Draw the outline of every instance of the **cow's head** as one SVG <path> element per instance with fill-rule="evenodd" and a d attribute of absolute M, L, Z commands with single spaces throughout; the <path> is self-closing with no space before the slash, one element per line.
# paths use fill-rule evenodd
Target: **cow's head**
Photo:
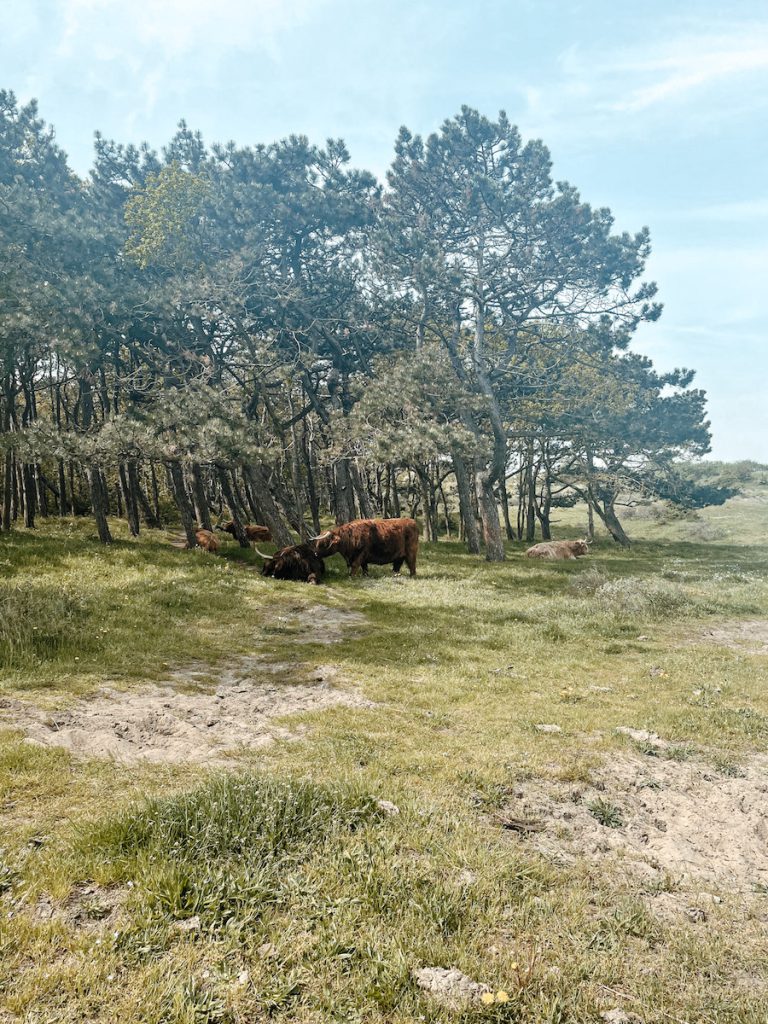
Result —
<path fill-rule="evenodd" d="M 589 554 L 588 540 L 586 538 L 582 540 L 577 540 L 572 542 L 572 550 L 576 556 Z"/>
<path fill-rule="evenodd" d="M 286 547 L 277 552 L 272 557 L 268 557 L 259 552 L 265 559 L 265 563 L 262 569 L 262 575 L 274 577 L 276 579 L 301 581 L 313 584 L 318 584 L 323 574 L 323 564 L 308 545 L 296 545 Z"/>
<path fill-rule="evenodd" d="M 312 539 L 312 546 L 315 553 L 322 558 L 328 557 L 336 553 L 339 547 L 339 536 L 335 531 L 329 530 Z"/>

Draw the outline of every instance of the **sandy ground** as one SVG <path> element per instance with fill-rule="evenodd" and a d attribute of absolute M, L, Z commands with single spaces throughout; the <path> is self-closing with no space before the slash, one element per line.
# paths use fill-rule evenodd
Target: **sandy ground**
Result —
<path fill-rule="evenodd" d="M 739 621 L 725 622 L 718 626 L 709 627 L 696 638 L 699 642 L 706 642 L 726 647 L 745 654 L 768 654 L 768 620 L 747 620 Z"/>
<path fill-rule="evenodd" d="M 302 661 L 274 661 L 263 655 L 251 655 L 214 667 L 198 664 L 179 667 L 163 682 L 125 691 L 106 686 L 93 695 L 56 712 L 46 711 L 30 703 L 12 698 L 0 698 L 0 723 L 22 729 L 30 742 L 64 748 L 78 755 L 106 757 L 128 764 L 139 761 L 223 763 L 239 750 L 260 748 L 277 739 L 299 739 L 303 727 L 291 727 L 283 721 L 293 715 L 338 706 L 365 708 L 373 704 L 338 680 L 334 665 L 318 665 Z M 296 644 L 339 642 L 365 621 L 360 614 L 327 607 L 314 607 L 310 620 L 303 613 L 276 619 L 273 631 L 289 633 Z"/>
<path fill-rule="evenodd" d="M 535 780 L 517 785 L 498 822 L 508 818 L 510 833 L 560 863 L 573 864 L 581 858 L 602 863 L 608 857 L 631 872 L 658 882 L 666 876 L 686 886 L 705 884 L 713 888 L 748 893 L 768 887 L 768 756 L 754 757 L 743 767 L 743 777 L 724 776 L 703 763 L 621 753 L 595 773 L 591 785 L 571 784 Z M 614 828 L 600 822 L 607 809 L 615 809 Z"/>

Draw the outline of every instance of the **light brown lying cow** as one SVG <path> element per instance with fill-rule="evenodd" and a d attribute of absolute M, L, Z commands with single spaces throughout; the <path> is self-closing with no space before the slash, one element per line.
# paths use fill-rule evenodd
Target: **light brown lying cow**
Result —
<path fill-rule="evenodd" d="M 587 555 L 589 551 L 587 540 L 564 540 L 562 541 L 549 541 L 536 544 L 527 550 L 526 555 L 530 558 L 541 558 L 557 560 L 573 560 L 578 557 Z"/>
<path fill-rule="evenodd" d="M 199 529 L 195 531 L 195 537 L 199 546 L 204 550 L 211 553 L 218 553 L 220 546 L 218 540 L 212 532 L 205 529 Z"/>
<path fill-rule="evenodd" d="M 251 542 L 260 541 L 271 541 L 272 537 L 270 529 L 266 526 L 251 524 L 244 524 L 243 527 L 246 537 Z M 231 520 L 224 524 L 217 524 L 216 528 L 228 533 L 234 537 L 236 536 L 235 521 Z"/>

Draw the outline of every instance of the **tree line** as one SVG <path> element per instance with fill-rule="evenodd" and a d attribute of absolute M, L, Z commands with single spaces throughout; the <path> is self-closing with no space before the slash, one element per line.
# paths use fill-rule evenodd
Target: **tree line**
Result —
<path fill-rule="evenodd" d="M 101 541 L 110 543 L 109 515 L 125 516 L 132 534 L 174 519 L 195 546 L 195 524 L 208 528 L 226 509 L 244 546 L 244 522 L 264 522 L 281 545 L 320 531 L 322 518 L 419 515 L 428 541 L 447 531 L 490 560 L 502 560 L 506 538 L 549 538 L 554 510 L 582 500 L 618 543 L 629 544 L 618 514 L 623 502 L 653 495 L 693 507 L 728 495 L 681 471 L 685 461 L 710 449 L 704 392 L 693 387 L 690 369 L 661 373 L 629 346 L 637 326 L 660 316 L 655 284 L 643 280 L 650 233 L 617 233 L 609 209 L 590 207 L 569 183 L 553 180 L 549 153 L 541 141 L 524 141 L 502 112 L 494 121 L 466 107 L 425 140 L 401 128 L 385 184 L 353 166 L 341 139 L 317 147 L 300 135 L 263 145 L 207 144 L 183 122 L 161 153 L 96 137 L 93 167 L 86 179 L 75 174 L 34 102 L 21 106 L 11 92 L 0 92 L 0 448 L 2 452 L 2 528 L 50 514 L 94 516 Z"/>

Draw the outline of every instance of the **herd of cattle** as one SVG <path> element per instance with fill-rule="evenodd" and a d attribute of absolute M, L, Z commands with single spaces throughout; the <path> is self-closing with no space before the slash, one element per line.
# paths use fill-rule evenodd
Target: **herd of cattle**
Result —
<path fill-rule="evenodd" d="M 368 564 L 380 565 L 392 564 L 394 573 L 398 574 L 405 561 L 411 576 L 415 576 L 419 539 L 418 524 L 411 518 L 361 519 L 332 528 L 301 544 L 285 547 L 270 556 L 254 548 L 264 562 L 261 574 L 279 579 L 318 584 L 324 575 L 324 559 L 339 553 L 345 560 L 351 575 L 368 574 Z M 544 541 L 529 548 L 526 553 L 529 558 L 569 560 L 589 554 L 587 540 Z M 201 529 L 195 532 L 198 546 L 215 554 L 220 546 L 215 534 L 208 530 Z M 270 530 L 266 526 L 250 525 L 243 527 L 250 542 L 271 540 Z M 234 521 L 216 527 L 234 536 L 236 532 Z"/>

